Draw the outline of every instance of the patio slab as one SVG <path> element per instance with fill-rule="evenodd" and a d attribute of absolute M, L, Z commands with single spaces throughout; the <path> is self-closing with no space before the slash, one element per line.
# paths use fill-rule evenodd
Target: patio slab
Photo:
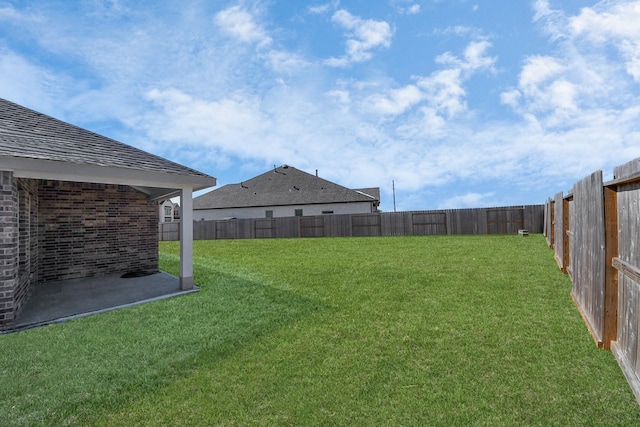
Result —
<path fill-rule="evenodd" d="M 189 290 L 181 290 L 179 286 L 179 278 L 164 272 L 160 272 L 140 277 L 122 278 L 120 274 L 94 278 L 87 278 L 53 282 L 38 286 L 34 290 L 33 294 L 16 320 L 13 328 L 0 333 L 14 332 L 53 323 L 59 323 L 72 319 L 181 295 L 196 292 L 200 289 L 196 287 Z"/>

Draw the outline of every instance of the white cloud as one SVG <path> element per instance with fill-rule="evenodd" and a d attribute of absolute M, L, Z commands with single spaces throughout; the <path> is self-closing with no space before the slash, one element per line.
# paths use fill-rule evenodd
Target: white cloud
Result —
<path fill-rule="evenodd" d="M 420 3 L 410 0 L 390 0 L 389 2 L 392 7 L 400 14 L 405 15 L 418 15 L 421 11 L 421 7 Z"/>
<path fill-rule="evenodd" d="M 637 40 L 640 36 L 640 1 L 637 0 L 616 4 L 609 10 L 603 10 L 599 12 L 593 8 L 586 7 L 581 10 L 580 14 L 569 19 L 569 27 L 574 35 L 583 35 L 591 41 L 598 43 L 605 43 L 612 37 L 619 39 L 629 38 Z"/>
<path fill-rule="evenodd" d="M 419 5 L 417 2 L 406 7 L 402 6 L 400 6 L 396 7 L 398 13 L 406 15 L 416 15 L 420 13 L 421 9 L 420 3 Z"/>
<path fill-rule="evenodd" d="M 502 102 L 510 106 L 528 120 L 536 120 L 544 129 L 571 128 L 595 128 L 596 123 L 601 123 L 600 116 L 609 117 L 610 113 L 628 103 L 634 92 L 630 85 L 640 80 L 640 30 L 637 24 L 640 20 L 640 1 L 609 3 L 599 3 L 596 8 L 583 8 L 577 16 L 568 18 L 561 12 L 552 10 L 547 1 L 540 0 L 535 3 L 536 17 L 558 45 L 558 50 L 555 54 L 532 56 L 526 59 L 519 77 L 518 86 L 504 91 L 501 95 Z M 613 118 L 609 125 L 613 127 L 617 119 Z"/>
<path fill-rule="evenodd" d="M 636 82 L 640 82 L 640 1 L 631 1 L 613 5 L 611 9 L 598 11 L 593 8 L 583 8 L 579 14 L 569 20 L 569 27 L 573 36 L 579 39 L 584 38 L 587 42 L 603 45 L 611 45 L 621 53 L 625 64 L 627 73 L 632 76 Z"/>
<path fill-rule="evenodd" d="M 254 147 L 250 144 L 239 144 L 238 141 L 255 141 L 263 130 L 262 124 L 266 122 L 259 100 L 242 94 L 214 101 L 199 99 L 176 89 L 159 90 L 155 89 L 147 92 L 147 98 L 157 109 L 148 115 L 148 131 L 153 139 L 157 141 L 178 142 L 194 145 L 215 146 L 238 155 L 252 155 L 251 151 Z"/>
<path fill-rule="evenodd" d="M 508 91 L 502 92 L 500 95 L 501 102 L 513 108 L 517 108 L 520 99 L 522 95 L 520 91 L 516 89 L 513 89 Z"/>
<path fill-rule="evenodd" d="M 443 118 L 451 118 L 467 110 L 465 83 L 475 72 L 482 70 L 492 70 L 495 59 L 484 55 L 490 44 L 484 41 L 471 41 L 464 50 L 462 58 L 457 57 L 449 52 L 436 58 L 436 62 L 450 66 L 444 69 L 435 71 L 428 76 L 414 76 L 416 83 L 366 96 L 363 103 L 367 106 L 367 110 L 386 116 L 398 116 L 418 105 L 423 105 L 419 112 L 429 124 L 439 128 Z M 404 125 L 403 129 L 408 129 Z"/>
<path fill-rule="evenodd" d="M 481 39 L 484 33 L 482 29 L 477 27 L 471 26 L 459 25 L 456 25 L 443 28 L 433 28 L 433 34 L 438 36 L 443 35 L 453 35 L 459 37 L 463 37 L 468 36 L 472 38 Z"/>
<path fill-rule="evenodd" d="M 390 47 L 393 31 L 387 22 L 383 21 L 370 20 L 362 19 L 349 13 L 348 11 L 342 9 L 335 12 L 332 17 L 332 21 L 347 30 L 346 50 L 346 55 L 340 58 L 331 58 L 326 61 L 329 66 L 341 67 L 371 59 L 373 55 L 372 51 L 376 49 Z"/>
<path fill-rule="evenodd" d="M 568 110 L 575 110 L 576 108 L 575 100 L 577 89 L 575 85 L 565 80 L 557 80 L 549 87 L 550 103 L 556 108 Z"/>
<path fill-rule="evenodd" d="M 436 62 L 446 65 L 451 65 L 466 70 L 476 70 L 482 68 L 491 69 L 497 58 L 493 57 L 485 56 L 486 51 L 491 47 L 491 43 L 485 40 L 479 40 L 477 41 L 471 41 L 464 50 L 463 58 L 459 58 L 448 52 L 447 52 L 436 57 Z"/>
<path fill-rule="evenodd" d="M 557 58 L 546 56 L 534 56 L 528 58 L 520 73 L 519 84 L 525 91 L 535 91 L 537 86 L 558 75 L 566 69 Z"/>
<path fill-rule="evenodd" d="M 583 72 L 574 64 L 563 64 L 561 59 L 548 56 L 535 56 L 528 58 L 523 66 L 519 77 L 518 88 L 505 91 L 500 96 L 501 102 L 512 107 L 516 111 L 525 116 L 536 116 L 546 127 L 565 126 L 579 119 L 582 112 L 580 105 L 582 100 L 592 96 L 597 89 L 592 86 L 597 79 L 591 79 L 591 86 L 587 83 L 589 72 Z"/>
<path fill-rule="evenodd" d="M 389 90 L 388 96 L 378 95 L 374 95 L 366 99 L 366 104 L 369 105 L 372 110 L 384 115 L 396 115 L 404 113 L 408 109 L 420 102 L 423 99 L 424 95 L 420 89 L 414 85 L 409 85 L 402 88 Z"/>
<path fill-rule="evenodd" d="M 466 48 L 464 52 L 464 60 L 465 58 L 464 68 L 474 70 L 485 68 L 489 70 L 493 69 L 496 58 L 485 55 L 486 51 L 492 46 L 491 43 L 485 40 L 478 41 L 472 41 Z"/>
<path fill-rule="evenodd" d="M 461 112 L 466 110 L 466 103 L 465 98 L 466 92 L 462 85 L 462 77 L 460 68 L 453 68 L 435 72 L 431 75 L 418 80 L 417 85 L 425 91 L 428 102 L 434 109 L 440 113 L 445 113 L 449 118 Z"/>
<path fill-rule="evenodd" d="M 282 50 L 269 50 L 265 55 L 266 60 L 270 66 L 271 69 L 277 73 L 292 74 L 307 70 L 313 65 L 309 60 L 304 57 L 297 54 Z"/>
<path fill-rule="evenodd" d="M 435 67 L 415 76 L 397 66 L 393 78 L 382 70 L 355 74 L 325 66 L 346 66 L 372 58 L 381 49 L 390 49 L 394 31 L 386 21 L 358 18 L 332 2 L 306 9 L 310 13 L 325 14 L 345 36 L 345 54 L 322 63 L 304 49 L 286 48 L 293 33 L 277 28 L 267 32 L 266 16 L 245 5 L 218 10 L 202 1 L 188 4 L 195 12 L 172 16 L 172 25 L 153 15 L 134 15 L 118 20 L 116 15 L 99 19 L 74 16 L 82 25 L 61 13 L 42 13 L 36 26 L 23 15 L 23 34 L 57 60 L 49 69 L 0 45 L 0 92 L 7 98 L 63 118 L 72 115 L 76 124 L 101 120 L 117 122 L 124 141 L 221 177 L 240 167 L 247 167 L 245 177 L 273 164 L 289 163 L 306 170 L 320 169 L 322 176 L 352 187 L 390 184 L 393 178 L 398 188 L 418 202 L 407 208 L 465 207 L 503 202 L 501 189 L 492 189 L 493 182 L 513 185 L 529 193 L 548 188 L 550 193 L 568 188 L 578 177 L 640 155 L 639 39 L 632 20 L 637 2 L 606 2 L 569 18 L 551 8 L 548 1 L 536 2 L 536 20 L 552 41 L 551 49 L 539 48 L 540 54 L 521 58 L 521 68 L 511 87 L 503 87 L 499 99 L 517 115 L 494 120 L 476 107 L 475 78 L 483 74 L 483 83 L 502 79 L 504 70 L 482 30 L 465 25 L 432 32 L 436 36 L 454 34 L 469 40 L 460 50 L 445 52 L 435 58 Z M 430 207 L 424 193 L 437 193 L 437 186 L 459 182 L 458 191 L 450 190 Z M 0 10 L 3 24 L 26 12 L 17 6 Z M 490 99 L 495 92 L 483 91 Z"/>
<path fill-rule="evenodd" d="M 484 55 L 491 45 L 488 41 L 471 41 L 464 50 L 463 57 L 459 58 L 448 52 L 437 57 L 436 62 L 449 66 L 449 68 L 434 72 L 427 77 L 419 78 L 417 84 L 425 93 L 425 98 L 431 107 L 450 118 L 466 110 L 466 91 L 463 85 L 474 73 L 483 70 L 492 70 L 495 59 Z"/>
<path fill-rule="evenodd" d="M 640 97 L 634 88 L 637 84 L 634 44 L 640 40 L 640 31 L 632 23 L 638 22 L 637 15 L 640 2 L 600 2 L 595 9 L 587 8 L 571 19 L 556 10 L 552 10 L 548 2 L 542 0 L 535 3 L 537 18 L 557 48 L 546 55 L 534 55 L 527 58 L 522 66 L 517 86 L 503 91 L 500 96 L 502 102 L 521 115 L 523 122 L 513 124 L 508 132 L 517 146 L 531 144 L 535 151 L 521 151 L 519 163 L 525 165 L 524 159 L 531 159 L 530 168 L 538 167 L 540 179 L 548 180 L 555 175 L 559 181 L 555 185 L 558 191 L 565 189 L 580 177 L 597 169 L 607 170 L 623 161 L 640 155 L 640 136 L 637 125 L 640 121 Z M 570 176 L 575 177 L 568 180 L 564 188 L 559 185 Z"/>
<path fill-rule="evenodd" d="M 48 70 L 31 63 L 24 58 L 8 50 L 0 48 L 0 91 L 1 97 L 26 106 L 37 106 L 43 112 L 50 114 L 59 111 L 55 107 L 55 97 L 50 92 L 57 93 L 65 83 L 65 78 L 56 75 Z"/>
<path fill-rule="evenodd" d="M 23 19 L 23 15 L 20 13 L 14 8 L 9 6 L 4 6 L 6 7 L 0 7 L 0 20 L 19 20 Z"/>
<path fill-rule="evenodd" d="M 331 90 L 325 93 L 325 95 L 339 104 L 343 106 L 347 106 L 351 103 L 350 94 L 348 91 L 339 89 Z"/>
<path fill-rule="evenodd" d="M 535 0 L 533 3 L 533 8 L 535 12 L 534 19 L 536 21 L 549 16 L 553 14 L 548 0 Z"/>
<path fill-rule="evenodd" d="M 314 14 L 324 14 L 332 10 L 334 10 L 338 8 L 339 4 L 339 0 L 335 0 L 330 2 L 325 3 L 315 6 L 309 6 L 308 9 L 309 13 Z"/>
<path fill-rule="evenodd" d="M 534 22 L 538 22 L 542 24 L 543 28 L 547 34 L 549 34 L 552 40 L 564 39 L 567 35 L 566 24 L 566 17 L 562 11 L 553 9 L 551 7 L 548 0 L 534 0 L 533 7 L 535 13 L 533 18 Z"/>
<path fill-rule="evenodd" d="M 230 35 L 243 42 L 256 44 L 260 47 L 265 47 L 271 44 L 272 40 L 261 26 L 255 22 L 253 15 L 240 6 L 233 6 L 219 12 L 215 15 L 214 22 L 223 30 Z"/>

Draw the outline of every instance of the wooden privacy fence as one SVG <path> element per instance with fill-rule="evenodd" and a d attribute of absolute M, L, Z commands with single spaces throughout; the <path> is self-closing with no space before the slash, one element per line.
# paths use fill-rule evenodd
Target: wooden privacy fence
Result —
<path fill-rule="evenodd" d="M 428 235 L 481 234 L 517 234 L 519 230 L 526 229 L 533 233 L 543 233 L 544 205 L 530 205 L 526 206 L 447 210 L 335 215 L 293 217 L 199 221 L 194 221 L 194 240 L 201 240 L 263 238 L 332 237 Z M 159 240 L 179 240 L 179 223 L 159 223 Z"/>
<path fill-rule="evenodd" d="M 159 223 L 159 241 L 173 241 L 180 240 L 180 221 L 175 221 L 171 222 L 163 222 Z"/>
<path fill-rule="evenodd" d="M 640 158 L 614 168 L 614 180 L 603 182 L 602 171 L 598 171 L 574 184 L 568 195 L 559 193 L 545 203 L 544 232 L 549 246 L 553 248 L 556 261 L 561 269 L 571 277 L 572 283 L 571 295 L 597 345 L 602 348 L 611 349 L 626 377 L 638 401 L 640 402 L 640 255 Z"/>

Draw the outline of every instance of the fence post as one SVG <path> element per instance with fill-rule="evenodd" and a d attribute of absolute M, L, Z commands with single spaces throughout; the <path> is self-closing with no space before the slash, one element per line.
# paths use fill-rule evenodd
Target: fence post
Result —
<path fill-rule="evenodd" d="M 612 341 L 617 340 L 617 329 L 618 317 L 617 313 L 618 299 L 618 272 L 613 265 L 613 259 L 619 255 L 617 201 L 617 188 L 606 187 L 603 187 L 604 195 L 604 214 L 605 236 L 605 299 L 603 331 L 603 349 L 610 349 Z"/>
<path fill-rule="evenodd" d="M 553 249 L 555 246 L 555 200 L 550 200 L 550 247 Z"/>
<path fill-rule="evenodd" d="M 564 216 L 563 212 L 564 208 L 563 197 L 563 193 L 560 192 L 555 195 L 554 200 L 554 254 L 556 262 L 561 270 L 566 273 L 564 265 L 564 242 L 567 236 L 564 226 Z"/>
<path fill-rule="evenodd" d="M 562 271 L 565 273 L 570 274 L 571 263 L 570 262 L 570 244 L 572 236 L 571 237 L 570 210 L 570 206 L 571 196 L 563 198 L 563 256 Z"/>

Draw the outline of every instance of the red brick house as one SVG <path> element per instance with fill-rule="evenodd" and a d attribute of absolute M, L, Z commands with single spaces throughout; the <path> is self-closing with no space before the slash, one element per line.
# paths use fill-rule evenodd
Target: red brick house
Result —
<path fill-rule="evenodd" d="M 183 216 L 182 227 L 180 286 L 184 290 L 193 287 L 192 244 L 192 192 L 216 185 L 216 178 L 7 101 L 0 98 L 0 330 L 9 328 L 36 286 L 43 286 L 52 281 L 101 276 L 115 273 L 158 269 L 158 241 L 157 236 L 158 202 L 180 195 Z"/>

